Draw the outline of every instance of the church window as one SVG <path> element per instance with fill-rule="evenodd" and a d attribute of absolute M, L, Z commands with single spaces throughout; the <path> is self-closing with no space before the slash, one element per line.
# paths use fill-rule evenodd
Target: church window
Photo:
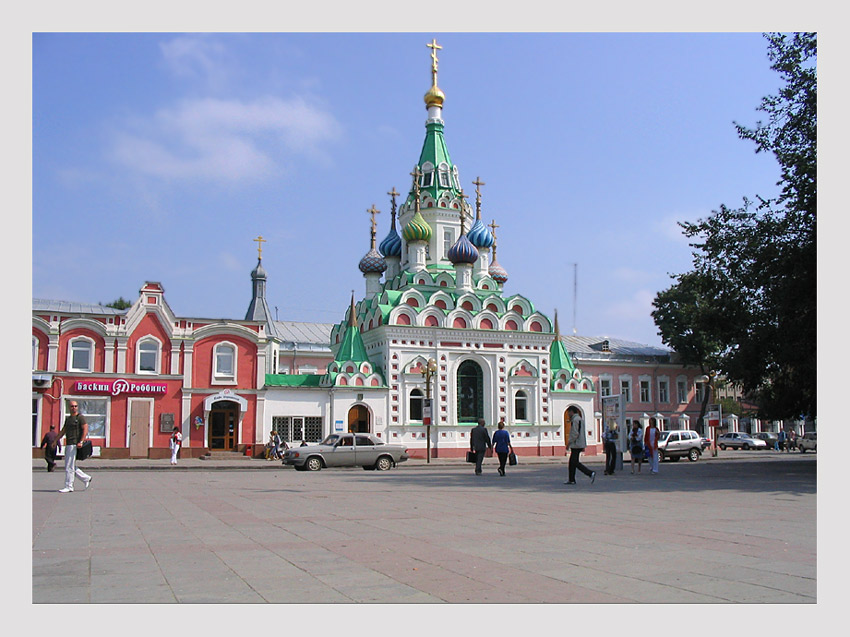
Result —
<path fill-rule="evenodd" d="M 513 320 L 508 320 L 505 325 L 505 330 L 517 331 L 518 329 L 517 323 Z"/>
<path fill-rule="evenodd" d="M 439 308 L 445 310 L 447 307 L 446 303 L 443 299 L 439 299 L 435 301 L 434 305 Z"/>
<path fill-rule="evenodd" d="M 454 243 L 454 237 L 452 229 L 444 229 L 443 246 L 443 253 L 445 257 L 448 253 Z"/>
<path fill-rule="evenodd" d="M 406 314 L 399 314 L 396 323 L 399 325 L 411 325 L 411 321 L 410 317 Z"/>
<path fill-rule="evenodd" d="M 467 359 L 458 367 L 457 378 L 457 417 L 459 423 L 473 423 L 484 416 L 483 409 L 483 374 L 479 365 L 473 361 Z"/>
<path fill-rule="evenodd" d="M 536 332 L 542 332 L 542 327 L 540 323 L 536 321 L 533 321 L 530 326 L 530 330 Z"/>
<path fill-rule="evenodd" d="M 423 421 L 423 408 L 424 400 L 422 391 L 418 389 L 413 389 L 410 394 L 409 404 L 410 416 L 410 421 Z"/>
<path fill-rule="evenodd" d="M 440 187 L 446 188 L 450 187 L 449 176 L 448 172 L 445 168 L 441 168 L 439 173 L 439 177 Z"/>
<path fill-rule="evenodd" d="M 434 327 L 438 326 L 438 320 L 435 316 L 431 315 L 430 315 L 425 318 L 425 326 L 430 327 Z"/>
<path fill-rule="evenodd" d="M 483 329 L 491 330 L 493 329 L 493 325 L 490 319 L 484 318 L 483 318 L 480 323 L 480 328 Z"/>
<path fill-rule="evenodd" d="M 423 188 L 427 188 L 433 185 L 433 171 L 424 172 L 421 176 L 420 181 L 420 186 Z"/>
<path fill-rule="evenodd" d="M 515 420 L 520 421 L 528 421 L 527 406 L 528 399 L 526 392 L 522 390 L 518 390 L 515 396 Z"/>
<path fill-rule="evenodd" d="M 456 317 L 454 320 L 453 325 L 454 328 L 458 328 L 462 329 L 467 327 L 467 324 L 464 318 L 460 317 Z"/>
<path fill-rule="evenodd" d="M 461 307 L 464 309 L 468 311 L 472 311 L 473 310 L 473 306 L 471 302 L 467 300 L 463 302 Z"/>

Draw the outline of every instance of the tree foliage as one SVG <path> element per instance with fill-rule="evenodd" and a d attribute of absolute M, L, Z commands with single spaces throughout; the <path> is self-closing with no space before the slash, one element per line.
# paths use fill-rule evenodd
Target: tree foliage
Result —
<path fill-rule="evenodd" d="M 124 299 L 122 295 L 119 298 L 109 303 L 105 304 L 105 307 L 108 307 L 121 310 L 130 308 L 132 306 L 132 302 Z"/>
<path fill-rule="evenodd" d="M 758 110 L 768 114 L 767 122 L 760 122 L 752 129 L 736 124 L 740 138 L 756 143 L 756 152 L 773 152 L 781 168 L 780 194 L 773 199 L 745 200 L 742 208 L 733 209 L 723 205 L 705 220 L 680 224 L 694 249 L 692 271 L 676 276 L 676 284 L 656 296 L 653 315 L 664 342 L 683 354 L 683 359 L 691 364 L 712 365 L 756 399 L 761 417 L 780 419 L 816 415 L 816 294 L 817 114 L 816 33 L 766 34 L 771 68 L 780 74 L 784 82 L 778 94 L 763 98 Z M 691 358 L 689 352 L 701 353 L 701 362 Z"/>

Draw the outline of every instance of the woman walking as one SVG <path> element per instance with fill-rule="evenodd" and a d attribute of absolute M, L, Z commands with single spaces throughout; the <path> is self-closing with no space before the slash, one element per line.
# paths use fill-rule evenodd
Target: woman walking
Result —
<path fill-rule="evenodd" d="M 649 425 L 646 431 L 644 439 L 644 445 L 650 464 L 650 474 L 658 474 L 658 444 L 659 432 L 657 428 L 657 424 L 655 419 L 651 417 Z"/>
<path fill-rule="evenodd" d="M 498 472 L 500 476 L 505 476 L 505 468 L 509 453 L 513 453 L 513 449 L 510 440 L 510 434 L 504 428 L 505 426 L 504 419 L 501 419 L 498 424 L 498 428 L 492 437 L 492 442 L 499 459 L 499 465 Z"/>
<path fill-rule="evenodd" d="M 640 473 L 644 454 L 643 445 L 643 440 L 638 421 L 633 421 L 631 431 L 629 432 L 628 443 L 631 459 L 631 473 L 635 474 L 634 467 L 637 461 L 638 473 Z"/>

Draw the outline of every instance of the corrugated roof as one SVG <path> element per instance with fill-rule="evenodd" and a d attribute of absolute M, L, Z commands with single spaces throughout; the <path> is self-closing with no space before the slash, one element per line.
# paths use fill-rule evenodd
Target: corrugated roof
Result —
<path fill-rule="evenodd" d="M 97 304 L 82 303 L 78 302 L 53 300 L 39 299 L 32 299 L 32 310 L 40 312 L 72 313 L 110 315 L 122 315 L 126 313 L 126 309 L 121 310 Z"/>
<path fill-rule="evenodd" d="M 562 339 L 568 352 L 572 355 L 580 358 L 606 360 L 628 358 L 641 358 L 669 359 L 674 352 L 668 348 L 638 343 L 610 337 L 600 337 L 569 335 L 562 335 Z M 610 353 L 604 352 L 602 343 L 607 340 Z"/>
<path fill-rule="evenodd" d="M 314 348 L 322 348 L 330 350 L 330 335 L 334 324 L 285 321 L 275 321 L 274 324 L 283 345 L 293 342 L 302 347 L 311 346 Z"/>

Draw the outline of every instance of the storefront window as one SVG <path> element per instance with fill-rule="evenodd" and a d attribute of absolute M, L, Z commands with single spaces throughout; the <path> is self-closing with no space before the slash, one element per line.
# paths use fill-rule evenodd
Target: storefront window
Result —
<path fill-rule="evenodd" d="M 105 438 L 109 400 L 106 398 L 74 398 L 73 400 L 79 404 L 79 412 L 85 419 L 89 426 L 88 435 L 92 438 Z M 68 402 L 66 399 L 65 410 L 65 416 L 70 414 L 68 407 Z"/>

